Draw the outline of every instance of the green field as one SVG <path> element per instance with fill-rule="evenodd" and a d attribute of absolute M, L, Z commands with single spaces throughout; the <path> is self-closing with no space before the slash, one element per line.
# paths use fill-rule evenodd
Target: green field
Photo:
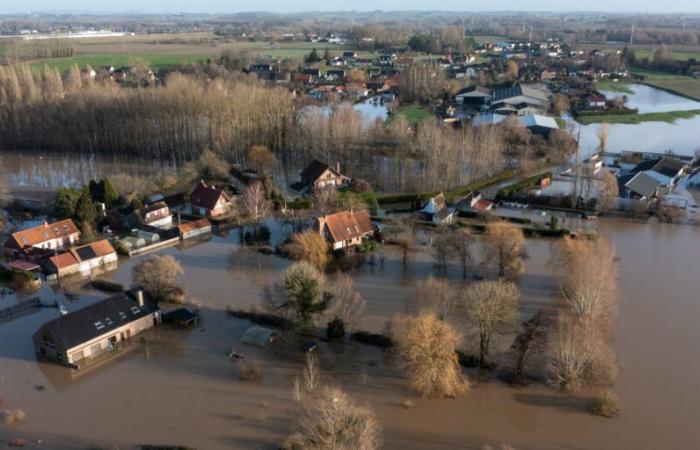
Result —
<path fill-rule="evenodd" d="M 637 124 L 645 122 L 661 122 L 672 123 L 679 119 L 690 119 L 700 114 L 700 110 L 691 110 L 689 111 L 679 111 L 637 114 L 618 114 L 596 115 L 582 115 L 577 117 L 576 121 L 584 126 L 593 123 L 628 124 Z"/>
<path fill-rule="evenodd" d="M 595 88 L 601 90 L 614 92 L 628 94 L 634 94 L 635 92 L 629 85 L 629 84 L 624 82 L 602 81 L 597 81 L 595 84 Z"/>
<path fill-rule="evenodd" d="M 399 116 L 405 117 L 408 122 L 415 125 L 432 116 L 432 112 L 423 106 L 417 105 L 411 105 L 403 106 L 396 110 L 392 113 L 392 117 Z"/>
<path fill-rule="evenodd" d="M 672 53 L 674 58 L 680 61 L 684 61 L 692 58 L 700 62 L 700 51 L 673 51 Z M 635 53 L 637 58 L 647 58 L 652 60 L 654 56 L 654 50 L 648 49 L 642 50 L 636 50 Z"/>
<path fill-rule="evenodd" d="M 700 79 L 696 78 L 659 71 L 637 68 L 630 68 L 632 73 L 645 76 L 644 83 L 681 96 L 695 100 L 700 101 Z"/>

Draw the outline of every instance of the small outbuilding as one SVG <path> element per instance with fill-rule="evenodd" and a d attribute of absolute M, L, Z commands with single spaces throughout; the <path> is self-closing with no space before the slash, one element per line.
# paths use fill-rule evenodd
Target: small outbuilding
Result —
<path fill-rule="evenodd" d="M 245 331 L 241 338 L 241 343 L 258 347 L 265 347 L 273 343 L 279 332 L 269 328 L 258 326 L 254 326 Z"/>

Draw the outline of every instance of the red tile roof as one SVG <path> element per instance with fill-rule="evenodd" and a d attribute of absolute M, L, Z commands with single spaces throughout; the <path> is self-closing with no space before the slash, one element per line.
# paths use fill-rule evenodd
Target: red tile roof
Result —
<path fill-rule="evenodd" d="M 79 262 L 75 255 L 70 251 L 50 257 L 49 260 L 58 270 L 62 269 L 78 264 Z"/>
<path fill-rule="evenodd" d="M 11 235 L 11 240 L 15 241 L 17 248 L 22 248 L 34 246 L 48 241 L 54 239 L 65 237 L 75 233 L 80 233 L 74 222 L 70 219 L 65 219 L 51 224 L 44 224 L 31 228 L 16 232 Z"/>
<path fill-rule="evenodd" d="M 321 225 L 325 224 L 334 242 L 338 242 L 363 236 L 372 232 L 373 229 L 369 219 L 369 215 L 367 211 L 352 212 L 350 211 L 345 211 L 325 216 L 318 218 Z"/>
<path fill-rule="evenodd" d="M 190 222 L 184 223 L 178 226 L 178 228 L 181 234 L 185 234 L 195 230 L 204 228 L 211 227 L 211 222 L 205 218 Z"/>

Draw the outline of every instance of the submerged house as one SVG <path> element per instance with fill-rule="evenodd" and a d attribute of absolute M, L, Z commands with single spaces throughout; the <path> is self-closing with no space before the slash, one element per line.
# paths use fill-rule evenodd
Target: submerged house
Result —
<path fill-rule="evenodd" d="M 349 211 L 344 211 L 333 214 L 318 217 L 316 221 L 316 227 L 320 234 L 327 239 L 333 250 L 341 249 L 361 244 L 364 237 L 373 235 L 373 228 L 370 221 L 368 211 L 362 211 L 357 212 Z"/>
<path fill-rule="evenodd" d="M 118 258 L 117 253 L 107 239 L 70 249 L 66 252 L 50 257 L 46 264 L 48 273 L 56 274 L 59 278 L 77 274 L 88 276 L 94 269 L 103 267 L 117 262 Z"/>
<path fill-rule="evenodd" d="M 143 291 L 133 290 L 112 296 L 79 310 L 67 314 L 42 325 L 33 336 L 35 350 L 38 355 L 73 368 L 79 368 L 88 361 L 107 352 L 115 350 L 120 342 L 125 341 L 161 323 L 161 313 L 157 305 L 144 300 Z"/>
<path fill-rule="evenodd" d="M 140 223 L 146 225 L 159 228 L 169 228 L 172 224 L 172 214 L 167 204 L 161 200 L 144 207 L 135 212 L 137 218 Z"/>
<path fill-rule="evenodd" d="M 455 211 L 447 207 L 446 199 L 442 193 L 430 199 L 420 211 L 424 218 L 436 225 L 441 225 L 452 224 L 455 219 Z"/>
<path fill-rule="evenodd" d="M 61 250 L 69 247 L 76 243 L 80 240 L 80 232 L 72 219 L 64 219 L 51 224 L 45 223 L 41 225 L 12 233 L 5 244 L 4 249 L 4 254 L 9 257 L 24 257 L 35 250 Z"/>
<path fill-rule="evenodd" d="M 204 235 L 210 233 L 212 230 L 212 225 L 210 221 L 206 218 L 202 218 L 192 222 L 188 222 L 178 225 L 178 229 L 179 233 L 181 239 L 184 240 Z"/>
<path fill-rule="evenodd" d="M 193 213 L 203 216 L 209 216 L 214 217 L 227 214 L 231 210 L 232 204 L 231 197 L 224 191 L 213 186 L 209 186 L 202 180 L 195 187 L 190 197 Z"/>
<path fill-rule="evenodd" d="M 339 164 L 334 168 L 317 160 L 313 160 L 300 174 L 301 184 L 305 187 L 309 189 L 332 187 L 337 188 L 346 186 L 350 184 L 351 179 L 341 173 Z"/>

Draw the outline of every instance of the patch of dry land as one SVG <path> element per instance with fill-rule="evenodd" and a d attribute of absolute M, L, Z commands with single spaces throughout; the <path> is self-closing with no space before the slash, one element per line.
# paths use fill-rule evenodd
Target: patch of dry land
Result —
<path fill-rule="evenodd" d="M 259 303 L 262 289 L 289 263 L 271 255 L 246 260 L 237 251 L 242 234 L 235 230 L 194 245 L 164 249 L 158 253 L 173 255 L 186 269 L 181 281 L 200 305 L 201 324 L 190 331 L 159 326 L 100 364 L 78 371 L 36 360 L 30 336 L 43 323 L 58 316 L 56 309 L 45 308 L 14 321 L 0 324 L 0 395 L 4 408 L 22 408 L 28 418 L 20 425 L 0 425 L 0 441 L 23 437 L 31 440 L 30 448 L 63 449 L 113 448 L 142 443 L 186 445 L 197 449 L 274 449 L 284 440 L 297 407 L 292 395 L 293 380 L 302 368 L 302 354 L 242 346 L 238 339 L 251 323 L 227 316 L 227 307 L 246 309 Z M 496 448 L 505 442 L 519 449 L 559 449 L 563 448 L 632 449 L 693 448 L 700 439 L 697 417 L 700 401 L 697 388 L 700 303 L 695 286 L 700 228 L 619 223 L 601 219 L 600 229 L 616 246 L 620 259 L 620 310 L 613 340 L 621 370 L 615 389 L 621 400 L 622 416 L 610 420 L 591 415 L 585 408 L 589 392 L 579 397 L 563 395 L 541 383 L 514 389 L 493 376 L 481 377 L 474 370 L 467 370 L 473 390 L 458 399 L 421 399 L 408 390 L 388 353 L 349 341 L 319 345 L 323 383 L 342 386 L 358 403 L 370 405 L 383 425 L 384 449 L 477 449 L 486 443 Z M 367 313 L 358 328 L 379 332 L 392 315 L 402 311 L 417 282 L 435 272 L 427 250 L 418 254 L 404 271 L 398 254 L 388 250 L 384 266 L 367 267 L 352 273 L 356 286 L 367 301 Z M 548 266 L 551 240 L 528 239 L 526 269 L 519 282 L 522 294 L 521 318 L 526 319 L 540 307 L 551 305 L 557 291 Z M 261 363 L 263 376 L 258 382 L 240 381 L 235 364 L 226 355 L 232 348 Z M 106 295 L 82 288 L 76 302 L 65 300 L 58 287 L 43 287 L 42 298 L 63 300 L 72 311 Z M 121 259 L 119 269 L 108 276 L 116 282 L 129 283 L 131 267 L 142 258 Z M 462 283 L 460 266 L 452 266 L 448 275 L 455 285 Z M 499 339 L 496 354 L 502 354 L 512 341 L 512 334 Z M 474 352 L 475 340 L 467 338 L 466 350 Z M 273 229 L 273 236 L 279 237 L 282 231 Z M 11 295 L 0 302 L 14 301 Z"/>

